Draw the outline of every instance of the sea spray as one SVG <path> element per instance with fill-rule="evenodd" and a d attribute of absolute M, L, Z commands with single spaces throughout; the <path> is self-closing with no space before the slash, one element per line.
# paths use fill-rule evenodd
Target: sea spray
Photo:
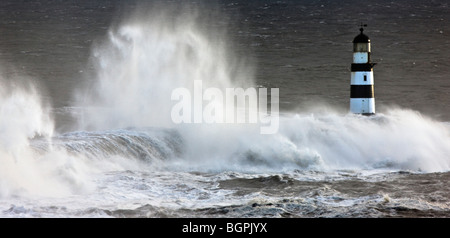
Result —
<path fill-rule="evenodd" d="M 53 122 L 46 106 L 42 105 L 42 101 L 38 93 L 29 80 L 19 77 L 12 80 L 0 78 L 0 158 L 1 162 L 0 173 L 1 180 L 0 187 L 0 196 L 6 196 L 17 193 L 24 192 L 37 192 L 55 189 L 53 186 L 45 186 L 49 183 L 42 176 L 45 172 L 41 170 L 39 161 L 36 160 L 36 155 L 30 147 L 30 141 L 32 138 L 39 137 L 46 141 L 47 146 L 53 132 Z"/>
<path fill-rule="evenodd" d="M 217 171 L 231 170 L 259 172 L 264 171 L 290 171 L 298 169 L 304 170 L 375 169 L 426 171 L 447 171 L 450 167 L 449 157 L 450 139 L 447 126 L 408 109 L 386 109 L 372 118 L 336 112 L 332 110 L 292 112 L 280 115 L 279 132 L 273 135 L 260 135 L 255 125 L 201 123 L 194 125 L 186 124 L 174 125 L 170 117 L 173 103 L 169 98 L 174 89 L 181 87 L 193 90 L 194 80 L 201 80 L 205 87 L 223 88 L 253 85 L 254 79 L 251 67 L 247 64 L 238 65 L 231 62 L 247 62 L 237 58 L 219 37 L 214 37 L 217 31 L 206 27 L 199 11 L 182 11 L 174 15 L 173 9 L 147 9 L 135 14 L 115 27 L 111 27 L 106 40 L 94 48 L 93 54 L 97 64 L 97 72 L 89 89 L 77 93 L 77 104 L 85 111 L 79 119 L 81 130 L 107 131 L 131 127 L 138 130 L 143 127 L 174 128 L 178 134 L 176 158 L 164 157 L 164 164 L 170 169 L 182 170 Z"/>
<path fill-rule="evenodd" d="M 54 123 L 51 111 L 51 106 L 43 100 L 37 87 L 32 79 L 17 73 L 7 77 L 0 73 L 0 107 L 0 197 L 59 197 L 91 191 L 91 174 L 105 167 L 105 163 L 101 166 L 95 166 L 81 154 L 76 155 L 68 153 L 66 149 L 53 143 L 54 134 Z"/>
<path fill-rule="evenodd" d="M 92 54 L 96 68 L 96 73 L 92 78 L 88 87 L 76 93 L 77 106 L 82 108 L 83 112 L 79 119 L 80 129 L 98 130 L 103 129 L 114 129 L 132 126 L 137 127 L 153 126 L 158 127 L 170 127 L 174 125 L 171 119 L 171 110 L 175 103 L 171 99 L 172 91 L 178 88 L 186 88 L 193 92 L 195 80 L 201 80 L 204 87 L 211 87 L 223 89 L 237 86 L 247 88 L 254 79 L 252 69 L 244 58 L 235 57 L 233 51 L 229 49 L 224 26 L 220 27 L 208 25 L 211 20 L 197 9 L 161 7 L 137 11 L 116 26 L 111 27 L 106 40 L 95 46 Z"/>
<path fill-rule="evenodd" d="M 194 125 L 178 129 L 183 136 L 186 150 L 182 161 L 178 160 L 174 164 L 177 169 L 207 171 L 233 171 L 262 173 L 301 170 L 323 171 L 346 170 L 368 170 L 379 169 L 391 171 L 405 170 L 427 172 L 444 172 L 450 170 L 450 138 L 449 134 L 450 128 L 444 123 L 438 122 L 426 117 L 415 111 L 404 109 L 391 109 L 372 117 L 368 117 L 349 114 L 339 114 L 332 112 L 322 114 L 294 113 L 280 116 L 280 132 L 274 135 L 260 135 L 256 127 L 223 125 L 214 125 L 204 126 Z"/>
<path fill-rule="evenodd" d="M 450 151 L 450 144 L 449 127 L 443 123 L 435 121 L 412 110 L 395 108 L 387 110 L 375 116 L 369 117 L 348 114 L 342 115 L 333 113 L 317 115 L 312 115 L 308 117 L 300 116 L 282 120 L 280 132 L 289 137 L 296 146 L 302 146 L 318 152 L 326 166 L 331 169 L 370 169 L 379 168 L 401 170 L 423 171 L 427 172 L 446 171 L 450 170 L 450 159 L 448 155 Z M 297 130 L 291 130 L 294 126 Z"/>

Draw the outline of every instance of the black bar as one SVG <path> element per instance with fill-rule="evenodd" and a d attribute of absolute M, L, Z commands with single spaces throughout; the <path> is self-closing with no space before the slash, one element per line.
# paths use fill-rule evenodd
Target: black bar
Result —
<path fill-rule="evenodd" d="M 418 231 L 413 227 L 426 227 L 428 236 L 436 237 L 441 235 L 448 230 L 448 220 L 436 218 L 431 219 L 377 218 L 292 218 L 253 218 L 249 219 L 235 218 L 153 218 L 147 219 L 143 218 L 95 219 L 60 219 L 56 218 L 46 219 L 38 218 L 34 219 L 22 218 L 1 220 L 0 228 L 15 230 L 27 235 L 38 237 L 42 235 L 49 237 L 61 237 L 61 230 L 76 237 L 88 235 L 94 237 L 107 237 L 111 236 L 124 237 L 195 237 L 282 237 L 294 234 L 298 237 L 306 236 L 311 232 L 325 237 L 346 236 L 356 236 L 361 232 L 354 229 L 369 231 L 373 236 L 385 236 L 387 232 L 393 236 L 414 236 Z M 215 225 L 215 233 L 196 230 L 182 230 L 187 226 L 193 226 L 193 224 L 200 225 Z M 250 227 L 245 225 L 250 223 Z"/>
<path fill-rule="evenodd" d="M 372 71 L 372 68 L 377 64 L 375 63 L 358 64 L 354 64 L 354 62 L 351 66 L 351 70 L 352 72 L 361 71 Z"/>
<path fill-rule="evenodd" d="M 373 85 L 351 85 L 351 93 L 350 98 L 374 98 L 374 90 Z"/>

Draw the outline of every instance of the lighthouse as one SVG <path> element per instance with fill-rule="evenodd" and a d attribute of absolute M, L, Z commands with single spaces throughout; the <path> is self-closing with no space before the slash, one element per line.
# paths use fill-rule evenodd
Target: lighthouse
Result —
<path fill-rule="evenodd" d="M 373 69 L 375 63 L 372 63 L 370 55 L 371 51 L 370 40 L 368 36 L 363 33 L 364 29 L 362 24 L 360 32 L 353 40 L 353 62 L 351 65 L 351 77 L 350 100 L 350 110 L 352 113 L 366 115 L 371 115 L 375 114 L 374 82 Z"/>

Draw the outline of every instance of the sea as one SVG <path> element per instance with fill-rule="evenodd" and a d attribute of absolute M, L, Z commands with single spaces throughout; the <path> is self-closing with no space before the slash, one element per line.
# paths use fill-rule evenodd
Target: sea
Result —
<path fill-rule="evenodd" d="M 447 0 L 301 0 L 293 1 L 253 0 L 185 0 L 157 1 L 84 0 L 76 1 L 48 0 L 1 0 L 0 5 L 0 217 L 9 218 L 305 218 L 450 218 L 450 8 Z M 223 92 L 228 88 L 279 89 L 278 101 L 268 101 L 270 117 L 277 121 L 275 133 L 261 134 L 261 122 L 174 122 L 172 113 L 177 101 L 171 96 L 176 88 L 194 93 L 194 82 L 202 82 L 203 89 L 210 88 Z M 373 70 L 376 114 L 370 117 L 349 113 L 352 42 L 362 25 L 371 42 L 371 59 L 376 65 Z M 209 101 L 204 97 L 200 104 L 206 107 Z M 186 107 L 182 112 L 190 115 Z"/>

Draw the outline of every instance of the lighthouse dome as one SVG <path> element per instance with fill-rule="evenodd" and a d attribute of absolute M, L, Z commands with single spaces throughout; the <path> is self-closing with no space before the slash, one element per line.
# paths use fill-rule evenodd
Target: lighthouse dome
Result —
<path fill-rule="evenodd" d="M 363 33 L 363 28 L 360 28 L 361 33 L 354 38 L 353 43 L 370 43 L 370 40 L 368 36 Z"/>

